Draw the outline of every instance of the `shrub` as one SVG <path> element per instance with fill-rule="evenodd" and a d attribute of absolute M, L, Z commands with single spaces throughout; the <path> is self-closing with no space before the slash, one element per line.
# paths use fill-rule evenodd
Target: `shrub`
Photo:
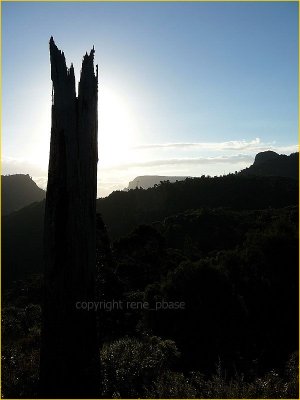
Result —
<path fill-rule="evenodd" d="M 102 372 L 103 380 L 103 397 L 121 398 L 144 397 L 147 392 L 150 392 L 154 382 L 171 366 L 179 355 L 175 343 L 170 340 L 163 340 L 156 336 L 148 337 L 147 336 L 140 339 L 126 337 L 104 345 L 101 351 Z"/>

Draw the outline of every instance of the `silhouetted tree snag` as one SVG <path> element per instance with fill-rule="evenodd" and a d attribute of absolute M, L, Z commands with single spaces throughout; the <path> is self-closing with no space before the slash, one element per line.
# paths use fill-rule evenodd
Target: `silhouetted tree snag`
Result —
<path fill-rule="evenodd" d="M 53 84 L 52 119 L 50 153 L 44 227 L 45 261 L 45 291 L 43 317 L 40 373 L 41 394 L 45 397 L 67 397 L 76 398 L 99 397 L 98 376 L 100 370 L 97 345 L 96 319 L 95 312 L 86 310 L 76 309 L 76 303 L 92 301 L 94 297 L 96 244 L 96 191 L 98 154 L 97 149 L 97 135 L 98 67 L 94 73 L 94 48 L 83 58 L 81 74 L 78 90 L 78 97 L 76 97 L 74 67 L 67 68 L 64 53 L 59 50 L 51 36 L 50 43 L 51 77 Z"/>

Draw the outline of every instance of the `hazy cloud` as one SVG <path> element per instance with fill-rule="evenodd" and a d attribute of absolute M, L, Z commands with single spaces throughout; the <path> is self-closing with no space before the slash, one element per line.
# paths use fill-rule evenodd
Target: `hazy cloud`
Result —
<path fill-rule="evenodd" d="M 241 141 L 214 142 L 193 142 L 195 143 L 188 142 L 172 143 L 150 144 L 138 146 L 133 147 L 133 149 L 147 149 L 172 148 L 179 149 L 192 148 L 196 148 L 206 150 L 242 150 L 247 149 L 260 144 L 260 140 L 261 139 L 257 138 L 253 140 L 248 142 L 243 140 Z"/>
<path fill-rule="evenodd" d="M 253 162 L 253 156 L 249 155 L 239 154 L 240 155 L 228 156 L 209 157 L 187 158 L 176 158 L 168 159 L 152 160 L 144 162 L 126 163 L 107 168 L 108 170 L 117 169 L 144 168 L 145 167 L 158 167 L 172 165 L 170 166 L 185 165 L 192 165 L 215 164 L 234 164 L 244 162 L 242 163 L 249 162 L 247 163 Z"/>
<path fill-rule="evenodd" d="M 174 143 L 170 143 L 150 144 L 132 147 L 137 150 L 156 149 L 194 149 L 216 151 L 222 151 L 226 150 L 231 151 L 246 151 L 244 150 L 260 152 L 261 151 L 270 150 L 286 152 L 293 152 L 298 151 L 298 145 L 293 145 L 284 147 L 276 146 L 276 142 L 270 143 L 265 143 L 261 142 L 260 138 L 255 138 L 254 140 L 248 141 L 243 140 L 220 142 L 198 142 L 192 143 L 188 142 Z"/>
<path fill-rule="evenodd" d="M 29 160 L 21 158 L 7 157 L 3 157 L 2 160 L 2 174 L 6 175 L 15 174 L 28 174 L 32 176 L 42 176 L 47 175 L 47 168 L 33 163 Z"/>
<path fill-rule="evenodd" d="M 288 155 L 292 153 L 299 152 L 299 145 L 291 145 L 289 146 L 281 146 L 277 147 L 275 146 L 270 148 L 270 150 L 272 150 L 280 154 L 283 153 Z"/>

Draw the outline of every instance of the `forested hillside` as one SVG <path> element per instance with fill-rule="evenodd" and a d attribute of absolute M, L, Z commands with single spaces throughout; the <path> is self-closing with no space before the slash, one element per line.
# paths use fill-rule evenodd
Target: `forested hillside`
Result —
<path fill-rule="evenodd" d="M 150 224 L 186 210 L 207 207 L 223 207 L 227 209 L 246 210 L 277 208 L 298 204 L 298 182 L 292 179 L 273 177 L 259 177 L 232 175 L 222 177 L 212 177 L 191 178 L 175 183 L 163 182 L 156 187 L 145 190 L 141 189 L 136 189 L 126 192 L 120 191 L 114 192 L 106 198 L 97 200 L 97 208 L 107 227 L 109 236 L 113 241 L 128 234 L 137 226 L 141 224 Z M 13 280 L 26 277 L 30 272 L 40 272 L 42 268 L 42 246 L 44 202 L 33 204 L 3 218 L 2 223 L 3 240 L 2 245 L 2 274 L 4 286 Z"/>
<path fill-rule="evenodd" d="M 99 343 L 102 365 L 102 397 L 203 398 L 297 398 L 298 296 L 298 208 L 291 206 L 285 208 L 258 210 L 227 210 L 223 208 L 202 208 L 176 214 L 154 224 L 137 226 L 130 234 L 114 242 L 110 241 L 100 215 L 97 224 L 98 239 L 97 262 L 97 301 L 104 306 L 97 310 L 100 332 Z M 41 275 L 37 274 L 28 279 L 16 282 L 5 292 L 3 300 L 3 322 L 4 392 L 11 397 L 35 397 L 37 392 L 40 323 Z M 136 304 L 133 308 L 118 308 L 112 304 Z"/>
<path fill-rule="evenodd" d="M 98 397 L 112 398 L 298 398 L 298 247 L 299 242 L 298 209 L 298 181 L 292 178 L 247 176 L 233 174 L 221 177 L 190 178 L 176 183 L 163 182 L 154 188 L 115 192 L 106 198 L 97 200 L 97 280 L 96 291 L 98 306 L 89 312 L 96 312 L 99 326 L 99 348 L 101 360 L 101 392 Z M 3 218 L 2 283 L 4 288 L 3 301 L 3 391 L 6 398 L 37 398 L 41 319 L 44 201 L 31 205 Z"/>

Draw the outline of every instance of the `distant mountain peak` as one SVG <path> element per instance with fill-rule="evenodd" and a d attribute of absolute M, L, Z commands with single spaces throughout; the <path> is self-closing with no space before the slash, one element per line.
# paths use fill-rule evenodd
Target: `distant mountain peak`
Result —
<path fill-rule="evenodd" d="M 18 210 L 34 202 L 43 200 L 45 197 L 45 191 L 38 187 L 29 174 L 16 174 L 12 175 L 1 175 L 2 189 L 2 215 L 6 215 L 10 213 Z"/>
<path fill-rule="evenodd" d="M 283 177 L 298 179 L 299 175 L 299 153 L 293 153 L 289 155 L 281 155 L 273 151 L 265 151 L 257 154 L 254 163 L 249 167 L 244 169 L 239 173 L 242 175 L 272 176 Z"/>
<path fill-rule="evenodd" d="M 268 150 L 270 151 L 266 151 L 258 153 L 255 157 L 254 165 L 258 165 L 267 161 L 276 159 L 280 157 L 281 157 L 278 153 Z"/>
<path fill-rule="evenodd" d="M 173 183 L 177 181 L 184 180 L 188 177 L 186 176 L 169 176 L 149 175 L 145 175 L 143 176 L 139 176 L 134 179 L 134 180 L 130 181 L 127 189 L 129 190 L 131 189 L 140 188 L 147 189 L 156 185 L 160 184 L 160 182 L 164 181 L 168 181 L 171 183 Z"/>

